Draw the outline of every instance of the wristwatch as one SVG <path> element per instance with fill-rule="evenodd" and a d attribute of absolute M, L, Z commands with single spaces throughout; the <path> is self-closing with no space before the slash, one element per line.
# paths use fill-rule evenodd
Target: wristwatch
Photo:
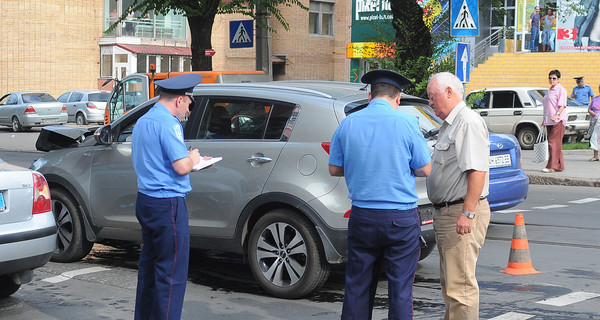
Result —
<path fill-rule="evenodd" d="M 470 219 L 474 219 L 475 215 L 475 213 L 473 212 L 468 212 L 463 209 L 461 212 L 463 214 L 469 218 Z"/>

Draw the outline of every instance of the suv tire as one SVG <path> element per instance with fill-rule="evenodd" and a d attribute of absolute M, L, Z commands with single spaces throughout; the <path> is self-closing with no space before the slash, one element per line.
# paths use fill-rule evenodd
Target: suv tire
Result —
<path fill-rule="evenodd" d="M 253 275 L 263 289 L 274 296 L 282 298 L 294 299 L 303 297 L 322 285 L 328 278 L 330 269 L 328 264 L 325 260 L 320 239 L 315 226 L 304 218 L 299 216 L 295 211 L 284 209 L 277 209 L 267 213 L 259 219 L 251 231 L 248 246 L 248 253 L 250 265 Z"/>
<path fill-rule="evenodd" d="M 55 262 L 70 262 L 79 261 L 91 251 L 93 243 L 86 240 L 80 211 L 79 213 L 77 202 L 64 189 L 58 188 L 51 188 L 52 210 L 54 214 L 58 230 L 57 235 L 57 248 L 58 252 L 53 254 L 51 260 Z"/>
<path fill-rule="evenodd" d="M 525 126 L 521 128 L 520 128 L 518 132 L 517 133 L 517 137 L 518 141 L 521 146 L 522 149 L 530 150 L 533 149 L 533 145 L 534 145 L 537 138 L 538 132 L 538 130 L 532 126 Z"/>

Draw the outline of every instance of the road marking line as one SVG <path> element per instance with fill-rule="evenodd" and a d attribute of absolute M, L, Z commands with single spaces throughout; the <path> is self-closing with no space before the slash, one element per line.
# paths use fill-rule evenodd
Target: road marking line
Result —
<path fill-rule="evenodd" d="M 528 212 L 532 210 L 522 210 L 512 209 L 510 210 L 506 210 L 494 211 L 497 213 L 517 213 Z"/>
<path fill-rule="evenodd" d="M 550 206 L 534 207 L 532 208 L 535 209 L 539 209 L 544 210 L 557 208 L 561 208 L 568 207 L 568 205 L 548 205 Z"/>
<path fill-rule="evenodd" d="M 100 267 L 90 267 L 92 268 L 88 268 L 71 271 L 63 273 L 60 275 L 53 277 L 47 278 L 41 280 L 43 281 L 51 283 L 58 283 L 64 281 L 69 280 L 76 276 L 93 273 L 97 272 L 106 271 L 110 270 L 111 269 Z"/>
<path fill-rule="evenodd" d="M 584 199 L 569 201 L 569 203 L 581 204 L 593 202 L 598 201 L 600 201 L 600 198 L 584 198 Z"/>
<path fill-rule="evenodd" d="M 525 320 L 534 317 L 534 315 L 525 314 L 521 313 L 514 312 L 511 312 L 495 317 L 488 320 Z"/>
<path fill-rule="evenodd" d="M 572 292 L 574 293 L 567 294 L 562 296 L 541 301 L 536 302 L 542 304 L 562 307 L 568 305 L 598 297 L 600 297 L 600 294 L 596 293 L 582 292 Z"/>

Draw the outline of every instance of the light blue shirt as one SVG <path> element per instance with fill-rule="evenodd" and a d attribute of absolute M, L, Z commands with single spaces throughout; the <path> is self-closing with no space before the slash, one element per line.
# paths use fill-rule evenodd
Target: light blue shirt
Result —
<path fill-rule="evenodd" d="M 180 197 L 184 196 L 192 190 L 189 175 L 180 175 L 175 171 L 172 162 L 190 156 L 184 143 L 182 126 L 179 119 L 172 114 L 162 103 L 157 103 L 136 122 L 132 135 L 132 157 L 133 165 L 138 177 L 137 181 L 140 192 L 149 196 L 159 198 Z"/>
<path fill-rule="evenodd" d="M 329 164 L 344 168 L 344 173 L 349 192 L 349 196 L 354 206 L 373 209 L 396 209 L 405 210 L 415 208 L 418 198 L 415 188 L 416 181 L 412 170 L 417 169 L 429 163 L 431 158 L 427 144 L 420 130 L 418 118 L 393 108 L 388 101 L 381 99 L 373 99 L 366 108 L 351 114 L 342 121 L 333 136 L 330 147 Z"/>
<path fill-rule="evenodd" d="M 584 85 L 583 87 L 575 86 L 573 89 L 573 91 L 576 95 L 575 99 L 581 103 L 585 105 L 589 105 L 590 101 L 590 98 L 592 98 L 594 94 L 592 88 L 588 85 Z"/>

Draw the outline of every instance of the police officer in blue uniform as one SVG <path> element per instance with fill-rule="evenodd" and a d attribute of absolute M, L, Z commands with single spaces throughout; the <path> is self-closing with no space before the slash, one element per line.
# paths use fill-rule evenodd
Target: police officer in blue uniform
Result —
<path fill-rule="evenodd" d="M 193 89 L 201 80 L 201 76 L 196 74 L 187 74 L 155 82 L 157 86 L 161 88 L 159 101 L 137 121 L 132 134 L 132 155 L 133 165 L 138 177 L 137 181 L 139 190 L 136 202 L 136 216 L 141 225 L 143 244 L 140 256 L 135 309 L 135 319 L 180 319 L 182 310 L 187 279 L 189 256 L 189 236 L 188 215 L 184 197 L 192 190 L 189 175 L 193 166 L 201 160 L 198 149 L 188 150 L 184 142 L 181 120 L 185 118 L 193 101 Z"/>
<path fill-rule="evenodd" d="M 390 303 L 388 319 L 413 319 L 412 294 L 414 277 L 420 253 L 420 222 L 416 204 L 419 198 L 415 189 L 415 176 L 427 177 L 431 169 L 431 159 L 428 147 L 420 129 L 418 118 L 398 110 L 403 86 L 413 83 L 400 74 L 387 70 L 374 70 L 365 74 L 360 81 L 371 86 L 368 106 L 362 110 L 352 113 L 345 118 L 335 132 L 330 144 L 329 172 L 333 176 L 344 176 L 347 184 L 352 205 L 348 226 L 348 259 L 345 278 L 345 293 L 341 319 L 371 319 L 378 276 L 383 263 L 389 281 L 388 294 Z"/>
<path fill-rule="evenodd" d="M 592 88 L 584 83 L 584 77 L 582 76 L 580 77 L 575 77 L 574 79 L 576 80 L 577 86 L 574 87 L 572 91 L 571 97 L 575 99 L 581 103 L 587 106 L 590 104 L 590 99 L 593 98 L 594 94 Z"/>

